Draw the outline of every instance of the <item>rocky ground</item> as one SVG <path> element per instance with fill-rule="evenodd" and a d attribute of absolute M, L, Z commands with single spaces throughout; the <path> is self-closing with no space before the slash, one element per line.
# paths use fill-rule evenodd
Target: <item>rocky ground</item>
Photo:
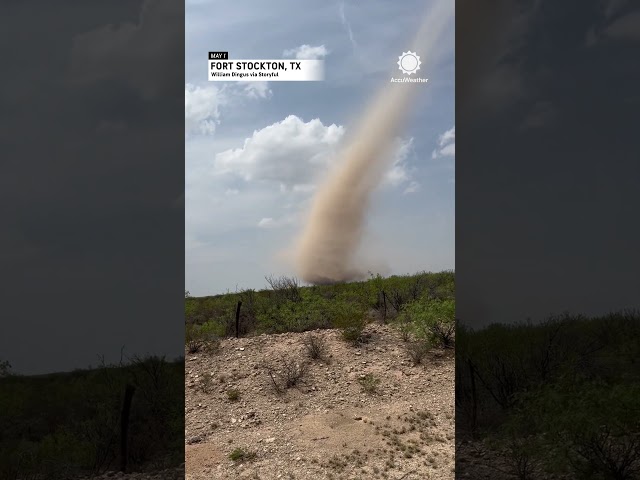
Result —
<path fill-rule="evenodd" d="M 292 333 L 223 340 L 217 352 L 186 353 L 185 381 L 186 385 L 186 480 L 235 479 L 454 479 L 454 351 L 432 350 L 417 367 L 409 359 L 405 343 L 397 331 L 387 325 L 371 324 L 367 329 L 368 342 L 355 347 L 345 342 L 337 330 L 324 330 L 302 334 Z M 327 347 L 326 359 L 311 360 L 303 343 L 310 333 L 324 340 Z M 284 386 L 281 374 L 306 365 L 307 370 L 298 383 L 289 389 Z"/>

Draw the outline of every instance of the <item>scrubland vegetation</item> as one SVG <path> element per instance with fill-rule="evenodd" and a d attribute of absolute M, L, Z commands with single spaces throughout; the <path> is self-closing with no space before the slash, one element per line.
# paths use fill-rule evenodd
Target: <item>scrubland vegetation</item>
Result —
<path fill-rule="evenodd" d="M 484 450 L 484 457 L 489 452 L 499 453 L 504 462 L 492 461 L 493 466 L 512 478 L 527 479 L 550 478 L 603 479 L 640 479 L 640 315 L 636 312 L 621 312 L 597 318 L 586 318 L 568 315 L 552 318 L 541 324 L 493 325 L 475 332 L 458 325 L 456 338 L 456 437 Z M 464 457 L 465 462 L 458 463 L 458 471 L 474 475 L 473 463 Z"/>
<path fill-rule="evenodd" d="M 124 466 L 131 471 L 153 471 L 180 465 L 183 461 L 184 409 L 184 360 L 168 362 L 164 358 L 154 357 L 135 358 L 117 365 L 103 365 L 98 368 L 36 376 L 24 376 L 12 375 L 8 364 L 4 365 L 0 381 L 0 478 L 4 480 L 23 479 L 51 479 L 74 478 L 81 475 L 97 475 L 109 470 L 119 470 Z M 122 455 L 122 411 L 127 385 L 132 393 L 127 434 L 126 460 Z"/>
<path fill-rule="evenodd" d="M 368 281 L 316 286 L 301 286 L 297 279 L 292 277 L 266 277 L 269 288 L 257 291 L 248 289 L 221 295 L 193 298 L 186 291 L 185 298 L 186 343 L 188 352 L 195 353 L 202 348 L 215 349 L 219 337 L 254 335 L 264 333 L 303 332 L 316 329 L 339 328 L 345 340 L 354 344 L 365 341 L 361 334 L 369 321 L 376 320 L 394 325 L 405 333 L 407 341 L 412 335 L 424 343 L 446 347 L 453 347 L 455 327 L 455 278 L 453 272 L 423 273 L 413 275 L 384 277 L 371 274 Z"/>

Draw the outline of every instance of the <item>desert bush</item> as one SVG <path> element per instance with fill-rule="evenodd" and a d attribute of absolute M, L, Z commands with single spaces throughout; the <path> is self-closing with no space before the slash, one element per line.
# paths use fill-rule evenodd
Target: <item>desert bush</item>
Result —
<path fill-rule="evenodd" d="M 405 314 L 409 316 L 414 324 L 416 332 L 418 335 L 429 340 L 434 345 L 439 345 L 444 348 L 449 348 L 453 346 L 455 335 L 455 305 L 453 300 L 430 300 L 423 299 L 407 305 Z"/>
<path fill-rule="evenodd" d="M 304 362 L 300 362 L 291 357 L 282 356 L 277 366 L 277 367 L 267 363 L 263 364 L 277 392 L 280 393 L 287 389 L 297 386 L 308 373 L 308 365 Z"/>
<path fill-rule="evenodd" d="M 428 342 L 424 341 L 415 341 L 407 344 L 406 347 L 407 352 L 412 361 L 414 366 L 420 364 L 429 351 L 429 346 Z"/>
<path fill-rule="evenodd" d="M 400 333 L 403 342 L 409 342 L 415 329 L 415 326 L 410 315 L 409 315 L 407 311 L 403 311 L 396 319 L 395 324 L 396 327 Z"/>
<path fill-rule="evenodd" d="M 275 298 L 285 301 L 297 302 L 302 300 L 301 289 L 298 279 L 295 277 L 291 277 L 283 276 L 277 277 L 273 275 L 265 276 L 265 279 L 273 291 Z"/>
<path fill-rule="evenodd" d="M 527 436 L 535 448 L 529 447 L 529 451 L 536 455 L 538 461 L 544 461 L 550 469 L 568 466 L 582 478 L 608 478 L 631 479 L 640 476 L 640 434 L 637 429 L 640 424 L 640 411 L 637 407 L 637 399 L 640 395 L 640 387 L 636 385 L 608 385 L 603 382 L 584 380 L 578 386 L 572 381 L 561 380 L 556 383 L 518 394 L 514 412 L 502 428 L 513 436 Z"/>
<path fill-rule="evenodd" d="M 257 315 L 259 330 L 266 333 L 303 332 L 311 330 L 329 328 L 331 325 L 330 321 L 331 317 L 331 302 L 320 297 L 307 297 L 301 301 L 295 302 L 287 300 L 281 303 L 276 303 L 271 305 Z"/>
<path fill-rule="evenodd" d="M 340 328 L 345 330 L 345 339 L 355 342 L 363 339 L 359 335 L 366 322 L 366 315 L 373 310 L 384 321 L 396 315 L 396 309 L 404 310 L 409 303 L 423 298 L 430 300 L 453 299 L 454 287 L 454 272 L 429 273 L 423 272 L 414 275 L 385 277 L 372 274 L 368 281 L 341 283 L 303 288 L 295 277 L 279 277 L 271 275 L 265 278 L 270 288 L 265 290 L 238 289 L 233 293 L 204 297 L 194 297 L 185 293 L 185 323 L 199 325 L 210 323 L 218 325 L 217 337 L 235 335 L 235 313 L 238 300 L 242 302 L 239 322 L 241 336 L 256 331 L 263 333 L 281 333 L 291 331 L 302 332 L 322 328 Z M 358 322 L 340 319 L 340 309 L 344 310 L 344 304 L 350 309 L 363 311 L 362 316 Z M 194 348 L 199 349 L 199 340 L 193 340 Z"/>
<path fill-rule="evenodd" d="M 348 342 L 355 345 L 359 343 L 363 340 L 362 334 L 366 326 L 367 320 L 364 308 L 362 304 L 341 300 L 335 300 L 331 309 L 332 322 L 333 326 L 341 329 L 343 339 Z"/>
<path fill-rule="evenodd" d="M 455 300 L 455 277 L 454 272 L 448 271 L 433 274 L 433 282 L 430 283 L 430 288 L 429 288 L 432 299 L 441 300 Z"/>
<path fill-rule="evenodd" d="M 210 393 L 212 385 L 213 385 L 213 376 L 211 373 L 207 372 L 202 375 L 200 379 L 200 388 L 203 393 Z"/>
<path fill-rule="evenodd" d="M 456 380 L 456 424 L 473 433 L 503 457 L 512 475 L 518 478 L 551 478 L 632 479 L 640 476 L 640 411 L 637 407 L 637 399 L 640 395 L 636 355 L 628 355 L 638 349 L 638 313 L 622 312 L 592 319 L 565 314 L 540 323 L 492 325 L 478 331 L 461 328 L 457 331 Z"/>
<path fill-rule="evenodd" d="M 371 302 L 371 306 L 378 314 L 383 323 L 386 323 L 387 319 L 389 303 L 387 299 L 387 295 L 385 289 L 385 285 L 384 278 L 378 273 L 374 275 L 372 272 L 369 272 L 370 280 L 365 284 L 369 287 L 370 293 L 374 300 Z"/>
<path fill-rule="evenodd" d="M 328 359 L 328 349 L 327 344 L 323 337 L 319 336 L 320 335 L 309 334 L 303 341 L 304 346 L 310 358 L 316 360 L 320 360 L 326 362 Z"/>
<path fill-rule="evenodd" d="M 163 445 L 170 445 L 175 449 L 181 444 L 176 436 L 178 432 L 184 433 L 184 369 L 180 373 L 163 357 L 153 356 L 142 358 L 134 356 L 132 360 L 130 372 L 130 381 L 136 388 L 131 409 L 130 434 L 130 463 L 139 465 L 155 461 L 162 461 L 157 452 L 163 451 Z M 179 452 L 175 450 L 172 454 L 174 458 L 179 458 Z M 181 382 L 176 377 L 177 372 L 181 374 Z M 118 403 L 122 402 L 119 394 Z"/>
<path fill-rule="evenodd" d="M 192 354 L 198 352 L 203 349 L 207 349 L 209 351 L 216 351 L 219 345 L 219 336 L 223 327 L 212 322 L 207 322 L 201 325 L 193 324 L 189 323 L 185 325 L 185 342 L 188 352 Z"/>
<path fill-rule="evenodd" d="M 188 352 L 192 354 L 199 352 L 203 345 L 203 341 L 199 337 L 197 330 L 197 326 L 192 324 L 187 324 L 185 328 L 185 342 Z"/>
<path fill-rule="evenodd" d="M 229 401 L 234 402 L 238 401 L 240 398 L 240 392 L 236 389 L 231 389 L 226 392 L 227 393 L 227 397 Z"/>
<path fill-rule="evenodd" d="M 409 293 L 404 285 L 398 281 L 394 281 L 388 288 L 389 290 L 387 294 L 389 301 L 398 315 L 401 312 L 404 306 L 409 302 L 411 298 Z"/>
<path fill-rule="evenodd" d="M 241 448 L 236 448 L 229 454 L 229 458 L 235 462 L 250 460 L 256 457 L 255 452 L 250 452 L 245 450 Z"/>
<path fill-rule="evenodd" d="M 358 379 L 360 383 L 364 392 L 371 394 L 376 393 L 378 386 L 381 380 L 371 373 L 369 373 Z"/>
<path fill-rule="evenodd" d="M 199 326 L 200 328 L 200 332 L 205 341 L 207 346 L 214 348 L 218 346 L 219 340 L 224 334 L 224 325 L 218 323 L 213 321 L 207 321 Z"/>
<path fill-rule="evenodd" d="M 157 357 L 149 357 L 115 365 L 104 365 L 99 368 L 36 377 L 24 376 L 8 376 L 0 379 L 0 478 L 42 479 L 75 478 L 98 475 L 115 465 L 120 455 L 119 436 L 123 393 L 128 383 L 136 387 L 130 414 L 129 443 L 129 466 L 133 469 L 145 468 L 157 460 L 183 456 L 183 445 L 179 440 L 184 431 L 184 362 L 172 363 Z"/>
<path fill-rule="evenodd" d="M 520 437 L 516 431 L 503 431 L 500 437 L 495 438 L 491 437 L 487 440 L 487 445 L 502 452 L 502 458 L 504 459 L 505 473 L 508 473 L 519 480 L 532 480 L 538 477 L 539 471 L 542 466 L 539 457 L 540 452 L 538 441 L 534 436 L 524 436 Z"/>

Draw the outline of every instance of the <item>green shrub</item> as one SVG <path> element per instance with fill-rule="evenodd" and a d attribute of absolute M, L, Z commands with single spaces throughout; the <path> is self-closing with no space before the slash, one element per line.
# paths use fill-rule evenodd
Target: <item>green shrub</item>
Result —
<path fill-rule="evenodd" d="M 577 384 L 572 381 L 561 380 L 554 384 L 541 386 L 530 391 L 517 394 L 513 411 L 500 428 L 498 435 L 490 440 L 493 446 L 506 450 L 511 468 L 520 478 L 525 478 L 525 465 L 544 464 L 548 470 L 566 474 L 568 466 L 582 478 L 634 478 L 640 471 L 640 439 L 636 428 L 640 423 L 640 411 L 637 407 L 637 399 L 640 394 L 640 388 L 636 385 L 609 385 L 596 381 L 585 381 Z"/>
<path fill-rule="evenodd" d="M 455 335 L 455 305 L 454 301 L 450 299 L 442 300 L 428 300 L 424 298 L 407 305 L 403 314 L 410 318 L 413 323 L 417 335 L 428 340 L 434 345 L 439 345 L 444 348 L 449 348 L 453 346 Z"/>
<path fill-rule="evenodd" d="M 229 454 L 229 458 L 235 462 L 245 461 L 253 459 L 257 455 L 253 452 L 246 451 L 241 448 L 236 448 Z"/>
<path fill-rule="evenodd" d="M 202 374 L 200 381 L 200 388 L 203 393 L 210 393 L 212 385 L 213 385 L 213 376 L 214 375 L 209 372 Z"/>
<path fill-rule="evenodd" d="M 346 301 L 336 300 L 332 303 L 331 314 L 332 322 L 333 326 L 342 330 L 343 339 L 355 345 L 362 340 L 362 334 L 367 322 L 364 307 L 360 304 Z"/>
<path fill-rule="evenodd" d="M 374 374 L 368 373 L 363 377 L 358 380 L 361 385 L 363 390 L 367 393 L 372 394 L 376 392 L 380 381 Z"/>
<path fill-rule="evenodd" d="M 130 362 L 71 372 L 38 376 L 11 376 L 0 379 L 0 478 L 38 478 L 43 480 L 97 475 L 116 464 L 119 454 L 119 434 L 123 395 L 126 385 L 131 384 L 136 387 L 130 414 L 129 443 L 129 464 L 133 470 L 144 468 L 157 461 L 169 461 L 177 467 L 183 460 L 181 437 L 184 433 L 184 362 L 167 362 L 161 357 L 134 358 Z"/>
<path fill-rule="evenodd" d="M 189 353 L 196 353 L 205 348 L 211 351 L 216 350 L 219 344 L 219 338 L 224 330 L 224 326 L 211 322 L 207 322 L 201 325 L 193 324 L 185 324 L 185 343 Z"/>
<path fill-rule="evenodd" d="M 240 392 L 236 389 L 231 389 L 226 392 L 228 397 L 229 401 L 234 402 L 238 401 L 240 397 Z"/>
<path fill-rule="evenodd" d="M 419 341 L 411 342 L 406 345 L 407 352 L 412 360 L 414 366 L 420 364 L 429 351 L 429 343 L 423 340 Z"/>
<path fill-rule="evenodd" d="M 299 301 L 286 301 L 270 305 L 267 309 L 257 315 L 258 326 L 261 332 L 268 333 L 302 332 L 330 327 L 330 313 L 331 311 L 330 302 L 320 297 L 309 298 Z"/>

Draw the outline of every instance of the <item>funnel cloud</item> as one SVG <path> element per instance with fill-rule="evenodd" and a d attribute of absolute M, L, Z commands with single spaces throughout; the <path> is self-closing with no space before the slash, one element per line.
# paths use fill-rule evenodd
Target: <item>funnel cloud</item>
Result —
<path fill-rule="evenodd" d="M 295 260 L 298 274 L 304 281 L 314 284 L 334 283 L 362 278 L 367 269 L 358 266 L 355 257 L 362 240 L 364 227 L 372 193 L 381 182 L 392 161 L 392 150 L 396 136 L 400 133 L 412 101 L 421 88 L 429 88 L 423 83 L 388 83 L 374 97 L 355 126 L 355 132 L 341 153 L 336 166 L 314 197 L 308 217 L 295 249 Z M 446 0 L 436 0 L 427 14 L 410 48 L 421 56 L 423 65 L 419 72 L 427 72 L 437 54 L 435 47 L 447 24 L 453 20 L 454 9 L 453 2 Z M 398 70 L 394 70 L 392 76 L 403 75 Z"/>

